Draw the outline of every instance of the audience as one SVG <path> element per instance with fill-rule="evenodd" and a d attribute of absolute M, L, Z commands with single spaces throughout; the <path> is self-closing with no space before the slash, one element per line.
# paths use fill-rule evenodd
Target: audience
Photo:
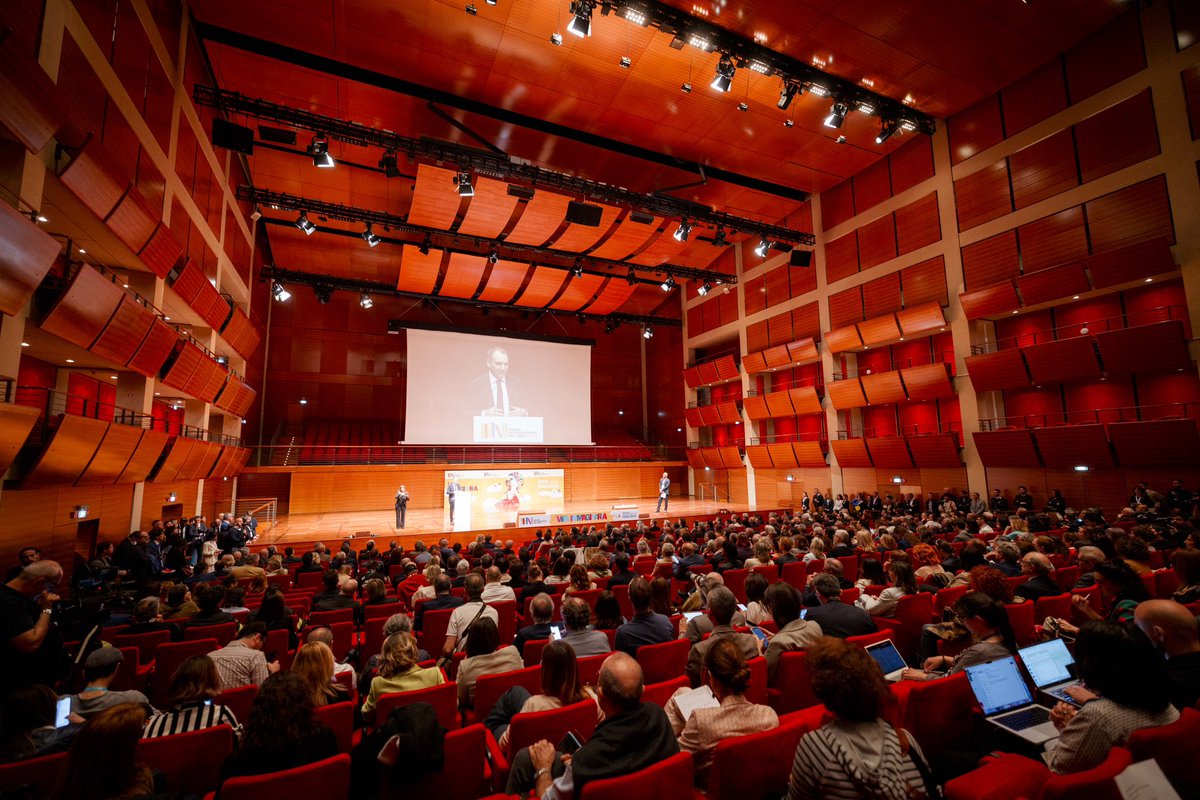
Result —
<path fill-rule="evenodd" d="M 545 592 L 541 592 L 533 596 L 529 606 L 529 615 L 533 623 L 522 628 L 515 635 L 513 646 L 523 655 L 525 642 L 536 640 L 549 640 L 551 632 L 551 621 L 554 610 L 553 598 Z"/>
<path fill-rule="evenodd" d="M 693 644 L 688 655 L 685 671 L 693 687 L 699 686 L 701 682 L 701 671 L 708 650 L 721 641 L 731 641 L 736 647 L 746 661 L 761 655 L 758 638 L 753 635 L 736 631 L 731 625 L 734 614 L 737 610 L 737 599 L 731 591 L 723 586 L 717 586 L 708 593 L 708 615 L 711 619 L 713 627 L 707 638 Z M 785 633 L 781 627 L 780 634 Z"/>
<path fill-rule="evenodd" d="M 955 656 L 935 655 L 924 660 L 922 669 L 905 668 L 902 678 L 906 680 L 928 680 L 957 673 L 970 666 L 1014 654 L 1016 650 L 1015 637 L 1004 604 L 980 592 L 971 592 L 959 599 L 954 608 L 957 618 L 969 631 L 972 643 Z"/>
<path fill-rule="evenodd" d="M 167 710 L 149 719 L 143 733 L 143 739 L 194 731 L 225 724 L 231 725 L 236 735 L 240 733 L 241 725 L 231 709 L 212 702 L 220 693 L 220 677 L 215 663 L 207 656 L 192 656 L 184 661 L 173 674 L 168 686 L 167 701 Z"/>
<path fill-rule="evenodd" d="M 253 623 L 246 626 L 234 641 L 208 654 L 216 665 L 220 678 L 221 690 L 224 691 L 246 685 L 262 685 L 270 674 L 277 673 L 281 668 L 278 660 L 268 663 L 262 650 L 266 637 L 266 627 L 260 623 Z"/>
<path fill-rule="evenodd" d="M 77 694 L 71 697 L 71 711 L 83 718 L 87 719 L 110 707 L 126 703 L 140 705 L 147 714 L 155 713 L 148 699 L 142 692 L 135 690 L 114 691 L 109 688 L 116 677 L 123 658 L 122 651 L 114 647 L 102 646 L 89 654 L 84 663 L 84 677 L 87 685 Z"/>
<path fill-rule="evenodd" d="M 1180 583 L 1172 595 L 1172 599 L 1181 604 L 1200 602 L 1200 550 L 1192 548 L 1185 548 L 1174 551 L 1171 558 L 1171 566 Z"/>
<path fill-rule="evenodd" d="M 1135 612 L 1135 624 L 1146 636 L 1166 661 L 1166 668 L 1171 681 L 1171 702 L 1179 710 L 1195 706 L 1200 698 L 1200 639 L 1197 628 L 1197 619 L 1189 609 L 1172 600 L 1154 599 L 1139 604 Z"/>
<path fill-rule="evenodd" d="M 532 695 L 523 686 L 516 686 L 509 689 L 502 695 L 483 722 L 498 739 L 498 744 L 505 753 L 508 749 L 508 728 L 513 717 L 520 713 L 552 710 L 577 703 L 589 698 L 596 702 L 598 722 L 603 719 L 603 712 L 600 708 L 595 692 L 581 682 L 577 666 L 577 658 L 573 649 L 561 642 L 552 642 L 543 649 L 540 676 L 540 694 Z"/>
<path fill-rule="evenodd" d="M 54 797 L 58 800 L 76 800 L 84 797 L 96 800 L 113 800 L 142 797 L 155 794 L 154 778 L 149 768 L 136 762 L 137 747 L 146 719 L 145 706 L 131 703 L 114 705 L 100 712 L 83 725 L 71 744 L 67 762 Z"/>
<path fill-rule="evenodd" d="M 524 664 L 520 652 L 512 645 L 499 647 L 500 636 L 496 624 L 490 618 L 484 617 L 479 619 L 471 629 L 471 635 L 467 642 L 466 657 L 458 666 L 456 677 L 459 707 L 464 709 L 472 707 L 474 703 L 475 684 L 479 677 L 523 668 Z"/>
<path fill-rule="evenodd" d="M 606 589 L 601 591 L 596 598 L 593 613 L 593 628 L 602 631 L 619 629 L 626 621 L 621 613 L 619 602 L 614 594 Z"/>
<path fill-rule="evenodd" d="M 364 715 L 372 715 L 380 697 L 385 694 L 427 688 L 445 683 L 445 679 L 440 669 L 436 667 L 420 668 L 416 640 L 409 633 L 396 633 L 386 638 L 377 668 L 377 674 L 371 682 L 369 691 L 360 709 Z"/>
<path fill-rule="evenodd" d="M 877 596 L 863 593 L 855 603 L 873 616 L 881 616 L 890 617 L 894 616 L 899 599 L 904 596 L 918 593 L 918 588 L 912 567 L 908 562 L 894 559 L 888 567 L 887 574 L 892 584 Z"/>
<path fill-rule="evenodd" d="M 1091 620 L 1107 619 L 1118 623 L 1129 623 L 1133 621 L 1134 611 L 1139 603 L 1149 599 L 1149 595 L 1141 579 L 1125 562 L 1117 560 L 1096 564 L 1095 572 L 1103 603 L 1107 603 L 1108 609 L 1106 613 L 1096 610 L 1087 595 L 1072 595 L 1072 601 L 1075 609 Z M 1080 627 L 1060 618 L 1057 623 L 1061 630 L 1072 635 L 1077 634 Z"/>
<path fill-rule="evenodd" d="M 350 699 L 347 688 L 339 683 L 334 683 L 335 671 L 335 660 L 331 648 L 323 642 L 317 641 L 307 643 L 298 649 L 290 670 L 302 683 L 305 693 L 314 707 L 318 707 L 344 701 Z"/>
<path fill-rule="evenodd" d="M 609 653 L 612 649 L 607 635 L 603 632 L 591 629 L 591 610 L 583 599 L 568 596 L 562 602 L 561 611 L 564 625 L 561 641 L 572 647 L 578 657 L 585 657 Z"/>
<path fill-rule="evenodd" d="M 778 631 L 769 639 L 765 652 L 769 683 L 774 686 L 780 657 L 783 653 L 806 649 L 821 639 L 823 632 L 819 624 L 801 618 L 802 600 L 800 593 L 796 588 L 785 582 L 778 582 L 770 586 L 764 597 Z"/>
<path fill-rule="evenodd" d="M 467 598 L 466 602 L 455 607 L 450 618 L 442 654 L 447 656 L 464 651 L 472 627 L 478 619 L 488 618 L 498 626 L 499 618 L 497 611 L 483 602 L 481 598 L 484 587 L 484 578 L 475 572 L 467 576 L 464 582 L 464 587 Z"/>
<path fill-rule="evenodd" d="M 9 693 L 0 714 L 0 760 L 8 762 L 28 759 L 63 751 L 68 748 L 84 721 L 76 714 L 70 714 L 69 724 L 60 728 L 56 727 L 57 697 L 52 689 L 45 685 L 35 683 L 19 687 Z"/>
<path fill-rule="evenodd" d="M 629 584 L 629 599 L 634 611 L 633 618 L 617 629 L 615 643 L 616 649 L 635 657 L 640 646 L 664 643 L 674 638 L 674 631 L 668 617 L 652 609 L 652 584 L 640 575 Z"/>
<path fill-rule="evenodd" d="M 803 621 L 817 626 L 817 636 L 823 635 L 841 638 L 865 635 L 875 632 L 877 628 L 871 614 L 859 607 L 842 602 L 841 598 L 842 588 L 836 577 L 822 573 L 813 576 L 811 587 L 820 604 L 818 607 L 808 609 Z M 796 626 L 803 630 L 805 626 Z"/>

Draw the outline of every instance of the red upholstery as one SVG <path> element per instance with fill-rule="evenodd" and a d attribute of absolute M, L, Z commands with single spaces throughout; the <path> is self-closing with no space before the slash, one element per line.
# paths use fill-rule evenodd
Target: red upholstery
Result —
<path fill-rule="evenodd" d="M 1182 710 L 1179 720 L 1170 725 L 1140 729 L 1131 734 L 1126 745 L 1135 763 L 1152 757 L 1156 760 L 1181 797 L 1200 797 L 1200 773 L 1196 768 L 1196 744 L 1200 739 L 1200 712 L 1193 708 Z"/>
<path fill-rule="evenodd" d="M 306 627 L 310 628 L 321 627 L 332 627 L 334 623 L 345 622 L 354 623 L 354 610 L 351 608 L 343 608 L 341 609 L 322 611 L 313 611 L 308 617 Z"/>
<path fill-rule="evenodd" d="M 157 649 L 155 659 L 155 666 L 149 686 L 149 697 L 151 704 L 157 708 L 164 708 L 167 704 L 167 691 L 171 678 L 182 662 L 193 656 L 207 654 L 217 649 L 218 645 L 216 639 L 203 640 L 161 644 Z"/>
<path fill-rule="evenodd" d="M 1052 574 L 1056 583 L 1064 592 L 1068 592 L 1073 588 L 1075 583 L 1079 578 L 1080 568 L 1076 565 L 1072 565 L 1056 569 Z"/>
<path fill-rule="evenodd" d="M 781 567 L 781 579 L 802 591 L 804 590 L 807 578 L 807 566 L 803 561 L 787 562 Z"/>
<path fill-rule="evenodd" d="M 121 634 L 114 636 L 111 640 L 112 645 L 119 648 L 138 647 L 139 663 L 144 666 L 153 663 L 156 651 L 159 646 L 170 642 L 170 631 L 163 630 L 139 634 Z"/>
<path fill-rule="evenodd" d="M 841 591 L 840 598 L 841 602 L 851 605 L 855 604 L 861 593 L 860 589 L 853 587 Z"/>
<path fill-rule="evenodd" d="M 499 641 L 501 646 L 512 644 L 516 633 L 516 601 L 500 601 L 487 604 L 496 610 L 498 615 L 498 621 Z"/>
<path fill-rule="evenodd" d="M 596 725 L 597 709 L 596 702 L 589 698 L 574 704 L 551 710 L 519 714 L 513 717 L 508 730 L 509 740 L 509 752 L 514 753 L 521 749 L 542 739 L 557 743 L 570 731 L 576 732 L 585 740 L 590 737 Z"/>
<path fill-rule="evenodd" d="M 820 702 L 812 691 L 811 680 L 805 663 L 806 655 L 805 651 L 794 651 L 781 654 L 776 670 L 772 687 L 769 691 L 769 702 L 778 714 L 784 714 L 808 708 Z"/>
<path fill-rule="evenodd" d="M 610 654 L 601 654 L 599 655 L 586 657 L 577 659 L 577 666 L 580 682 L 586 685 L 596 686 L 598 683 L 599 673 L 604 661 L 608 658 Z M 607 631 L 609 634 L 614 632 Z"/>
<path fill-rule="evenodd" d="M 1014 754 L 1002 754 L 997 758 L 988 760 L 978 768 L 947 782 L 944 788 L 946 800 L 1011 800 L 1015 798 L 1036 798 L 1051 774 L 1042 762 Z"/>
<path fill-rule="evenodd" d="M 1034 621 L 1039 626 L 1048 617 L 1052 617 L 1070 620 L 1072 606 L 1070 593 L 1065 593 L 1058 595 L 1040 598 L 1035 602 Z"/>
<path fill-rule="evenodd" d="M 1181 581 L 1178 575 L 1171 569 L 1164 569 L 1154 573 L 1155 581 L 1155 589 L 1154 596 L 1158 598 L 1165 599 L 1171 598 L 1174 592 L 1179 588 Z"/>
<path fill-rule="evenodd" d="M 922 626 L 929 623 L 932 613 L 933 596 L 925 591 L 902 596 L 896 605 L 894 618 L 875 617 L 878 627 L 893 627 L 892 623 L 896 623 L 892 638 L 897 647 L 906 659 L 912 659 L 917 652 Z"/>
<path fill-rule="evenodd" d="M 239 722 L 244 725 L 248 720 L 253 703 L 258 691 L 258 685 L 251 685 L 238 687 L 220 693 L 214 700 L 214 704 L 228 707 Z"/>
<path fill-rule="evenodd" d="M 752 568 L 751 572 L 763 575 L 768 581 L 768 583 L 773 583 L 780 580 L 780 567 L 773 565 L 764 565 Z"/>
<path fill-rule="evenodd" d="M 425 612 L 422 619 L 422 629 L 419 636 L 419 647 L 425 650 L 435 657 L 439 656 L 443 651 L 449 620 L 451 615 L 455 609 L 440 609 Z"/>
<path fill-rule="evenodd" d="M 642 666 L 645 684 L 663 682 L 684 674 L 691 643 L 688 639 L 677 639 L 665 643 L 640 646 L 637 651 L 636 660 Z"/>
<path fill-rule="evenodd" d="M 348 797 L 350 778 L 350 757 L 346 754 L 339 754 L 328 759 L 288 770 L 260 775 L 231 778 L 222 785 L 220 793 L 221 800 L 262 800 L 266 798 L 311 797 L 326 800 L 342 800 Z"/>
<path fill-rule="evenodd" d="M 750 669 L 750 681 L 744 695 L 752 702 L 759 704 L 768 704 L 767 666 L 765 657 L 760 656 L 749 661 L 748 665 Z"/>
<path fill-rule="evenodd" d="M 208 639 L 215 639 L 221 647 L 233 640 L 238 627 L 236 621 L 211 625 L 186 625 L 183 630 L 182 641 L 194 641 Z"/>
<path fill-rule="evenodd" d="M 303 588 L 310 587 L 315 588 L 323 586 L 324 572 L 310 571 L 308 572 L 298 572 L 292 585 L 296 588 Z"/>
<path fill-rule="evenodd" d="M 814 559 L 807 562 L 806 567 L 807 575 L 812 575 L 824 572 L 825 568 L 825 559 Z"/>
<path fill-rule="evenodd" d="M 618 584 L 610 588 L 616 599 L 619 605 L 621 615 L 627 620 L 631 620 L 634 616 L 635 612 L 629 597 L 629 584 Z"/>
<path fill-rule="evenodd" d="M 192 732 L 142 739 L 137 745 L 137 759 L 152 769 L 163 772 L 166 777 L 168 790 L 175 793 L 200 795 L 215 790 L 219 783 L 221 767 L 225 758 L 233 751 L 233 731 L 227 724 Z M 245 718 L 239 717 L 239 722 L 245 723 Z"/>
<path fill-rule="evenodd" d="M 585 785 L 580 800 L 661 800 L 665 798 L 686 798 L 691 796 L 694 771 L 693 759 L 690 753 L 682 752 L 636 773 L 591 782 Z"/>
<path fill-rule="evenodd" d="M 501 673 L 482 675 L 476 680 L 475 691 L 474 714 L 476 720 L 481 722 L 499 699 L 510 687 L 522 686 L 532 694 L 540 694 L 541 664 L 535 666 Z"/>
<path fill-rule="evenodd" d="M 864 648 L 870 645 L 889 639 L 891 635 L 891 630 L 882 630 L 874 633 L 851 637 L 847 637 L 846 641 L 852 644 L 856 644 Z"/>
<path fill-rule="evenodd" d="M 115 677 L 111 685 L 112 690 L 116 691 L 129 690 L 144 690 L 145 685 L 149 678 L 151 671 L 150 667 L 141 668 L 140 662 L 139 649 L 135 647 L 122 647 L 122 659 Z"/>
<path fill-rule="evenodd" d="M 1005 605 L 1005 610 L 1013 629 L 1018 647 L 1025 647 L 1035 642 L 1034 626 L 1035 622 L 1035 603 L 1027 601 L 1019 604 L 1009 603 Z"/>
<path fill-rule="evenodd" d="M 384 626 L 386 622 L 386 618 L 378 618 L 372 619 L 368 618 L 365 622 L 364 631 L 364 643 L 362 652 L 368 657 L 381 653 L 384 640 L 383 633 Z M 440 651 L 436 654 L 440 655 Z"/>
<path fill-rule="evenodd" d="M 806 733 L 819 727 L 825 714 L 824 706 L 817 706 L 780 717 L 780 727 L 770 730 L 722 740 L 714 750 L 708 781 L 708 800 L 746 800 L 786 795 L 794 756 L 800 738 Z"/>
<path fill-rule="evenodd" d="M 27 785 L 33 789 L 35 797 L 46 797 L 50 796 L 67 764 L 68 754 L 64 752 L 0 765 L 0 791 Z"/>
<path fill-rule="evenodd" d="M 1054 775 L 1043 785 L 1039 800 L 1121 800 L 1121 795 L 1117 788 L 1113 779 L 1131 764 L 1133 760 L 1129 750 L 1118 747 L 1111 750 L 1107 759 L 1100 765 L 1090 770 L 1069 775 Z"/>
<path fill-rule="evenodd" d="M 941 620 L 945 610 L 953 607 L 957 601 L 965 595 L 970 587 L 966 585 L 941 589 L 936 593 L 934 598 L 933 617 L 937 620 Z"/>
<path fill-rule="evenodd" d="M 345 659 L 349 651 L 353 646 L 355 630 L 355 623 L 351 621 L 339 621 L 325 627 L 329 627 L 333 635 L 333 642 L 332 649 L 335 657 L 339 662 Z M 311 624 L 307 627 L 311 629 L 318 626 Z M 438 655 L 431 651 L 431 655 Z"/>
<path fill-rule="evenodd" d="M 378 604 L 368 605 L 364 606 L 364 621 L 368 621 L 379 619 L 386 621 L 389 617 L 397 613 L 401 613 L 404 607 L 401 603 L 380 603 Z"/>
<path fill-rule="evenodd" d="M 722 575 L 726 588 L 733 592 L 739 603 L 747 603 L 747 598 L 745 588 L 745 582 L 749 573 L 749 569 L 743 569 L 726 570 Z"/>
<path fill-rule="evenodd" d="M 524 643 L 522 653 L 523 661 L 526 667 L 539 666 L 540 664 L 542 652 L 549 643 L 550 639 L 539 639 L 537 640 L 528 640 Z"/>
<path fill-rule="evenodd" d="M 449 730 L 458 729 L 457 698 L 457 684 L 452 681 L 437 686 L 411 691 L 390 693 L 380 696 L 377 702 L 375 714 L 375 724 L 382 724 L 394 708 L 419 702 L 430 703 L 434 707 L 440 724 Z"/>
<path fill-rule="evenodd" d="M 965 673 L 961 672 L 951 676 L 912 684 L 907 700 L 903 717 L 903 727 L 913 734 L 927 758 L 934 758 L 954 745 L 970 739 L 973 722 L 972 708 L 973 696 Z"/>
<path fill-rule="evenodd" d="M 642 701 L 655 704 L 664 707 L 672 695 L 680 688 L 690 688 L 690 681 L 686 675 L 681 675 L 673 679 L 658 683 L 646 685 L 643 691 Z"/>
<path fill-rule="evenodd" d="M 353 728 L 355 703 L 349 700 L 337 703 L 330 704 L 314 709 L 314 717 L 333 731 L 337 739 L 339 752 L 349 754 L 353 745 Z"/>
<path fill-rule="evenodd" d="M 385 782 L 378 797 L 405 800 L 411 798 L 436 798 L 440 800 L 473 800 L 488 795 L 491 790 L 492 778 L 491 768 L 487 760 L 487 739 L 484 727 L 478 724 L 447 733 L 443 743 L 444 766 L 440 772 L 430 774 L 394 785 Z"/>
<path fill-rule="evenodd" d="M 843 577 L 847 580 L 852 582 L 857 581 L 859 560 L 859 556 L 853 555 L 851 556 L 844 556 L 838 559 L 842 564 L 843 568 Z"/>

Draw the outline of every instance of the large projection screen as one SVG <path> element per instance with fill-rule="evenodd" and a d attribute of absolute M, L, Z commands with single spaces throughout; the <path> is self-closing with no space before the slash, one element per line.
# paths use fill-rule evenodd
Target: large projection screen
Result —
<path fill-rule="evenodd" d="M 591 345 L 559 343 L 409 328 L 407 332 L 407 360 L 405 444 L 519 445 L 524 444 L 591 445 Z"/>

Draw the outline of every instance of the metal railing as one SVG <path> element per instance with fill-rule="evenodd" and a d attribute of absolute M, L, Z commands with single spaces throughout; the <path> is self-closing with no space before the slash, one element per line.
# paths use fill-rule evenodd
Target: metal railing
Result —
<path fill-rule="evenodd" d="M 838 440 L 867 437 L 900 436 L 925 435 L 951 433 L 961 436 L 963 432 L 962 422 L 950 422 L 948 423 L 917 423 L 883 427 L 879 426 L 863 426 L 850 430 L 840 429 L 836 432 Z"/>
<path fill-rule="evenodd" d="M 836 381 L 855 378 L 868 374 L 878 374 L 916 366 L 922 366 L 940 363 L 953 364 L 954 358 L 953 350 L 940 350 L 918 357 L 892 358 L 888 367 L 878 370 L 863 371 L 856 368 L 849 368 L 844 372 L 834 372 L 832 379 Z"/>
<path fill-rule="evenodd" d="M 819 433 L 801 432 L 786 434 L 769 434 L 750 438 L 747 443 L 751 446 L 770 444 L 783 444 L 795 442 L 819 442 L 824 450 L 828 445 L 828 438 L 824 431 Z"/>
<path fill-rule="evenodd" d="M 631 444 L 622 446 L 472 446 L 434 445 L 314 445 L 298 442 L 257 448 L 251 463 L 258 466 L 390 465 L 435 463 L 485 466 L 496 463 L 526 463 L 537 464 L 555 462 L 582 463 L 664 461 L 685 461 L 684 448 L 676 446 L 641 444 Z"/>
<path fill-rule="evenodd" d="M 770 382 L 765 382 L 768 390 L 761 393 L 763 395 L 795 388 L 815 387 L 819 394 L 823 392 L 825 383 L 822 376 L 818 373 L 817 375 L 794 378 L 781 384 Z M 755 386 L 746 391 L 746 396 L 759 396 L 759 392 Z"/>
<path fill-rule="evenodd" d="M 697 499 L 701 501 L 707 500 L 713 502 L 731 502 L 731 493 L 728 485 L 723 487 L 715 483 L 703 483 L 697 484 Z"/>
<path fill-rule="evenodd" d="M 251 513 L 259 522 L 258 532 L 262 533 L 272 528 L 276 525 L 278 517 L 278 498 L 236 498 L 232 504 L 232 513 L 236 516 L 245 516 Z"/>
<path fill-rule="evenodd" d="M 1057 412 L 1046 414 L 1011 415 L 980 420 L 980 431 L 993 431 L 1008 428 L 1012 429 L 1143 421 L 1200 417 L 1200 403 L 1170 403 L 1133 407 L 1120 407 Z"/>
<path fill-rule="evenodd" d="M 1187 308 L 1179 305 L 1166 305 L 1128 313 L 1118 316 L 1082 321 L 1043 330 L 1018 334 L 971 346 L 972 356 L 996 352 L 1000 350 L 1036 345 L 1091 334 L 1119 330 L 1173 320 L 1188 321 Z"/>

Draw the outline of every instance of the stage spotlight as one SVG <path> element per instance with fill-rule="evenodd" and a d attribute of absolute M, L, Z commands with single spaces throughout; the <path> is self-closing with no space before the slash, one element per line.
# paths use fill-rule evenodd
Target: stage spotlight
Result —
<path fill-rule="evenodd" d="M 800 84 L 789 81 L 785 81 L 777 103 L 777 107 L 782 110 L 786 110 L 791 104 L 796 96 L 802 93 L 802 89 Z"/>
<path fill-rule="evenodd" d="M 499 258 L 498 252 L 493 248 L 489 253 L 487 257 L 489 262 L 494 265 L 498 262 Z"/>
<path fill-rule="evenodd" d="M 846 116 L 849 112 L 849 107 L 847 103 L 839 101 L 834 103 L 831 107 L 829 115 L 824 119 L 824 126 L 837 129 L 842 127 Z"/>
<path fill-rule="evenodd" d="M 359 304 L 362 309 L 369 309 L 373 307 L 373 301 L 369 293 L 365 292 L 361 292 Z"/>
<path fill-rule="evenodd" d="M 627 273 L 626 280 L 628 285 L 632 286 L 637 283 L 637 279 L 635 271 L 631 267 Z"/>
<path fill-rule="evenodd" d="M 570 9 L 573 16 L 566 29 L 573 34 L 580 37 L 591 37 L 591 30 L 592 0 L 573 0 Z"/>
<path fill-rule="evenodd" d="M 732 60 L 728 55 L 722 54 L 716 69 L 716 74 L 711 84 L 711 87 L 721 92 L 729 92 L 731 88 L 732 82 L 736 71 Z"/>
<path fill-rule="evenodd" d="M 896 132 L 898 128 L 898 122 L 895 120 L 882 120 L 880 134 L 876 138 L 876 144 L 882 144 Z"/>
<path fill-rule="evenodd" d="M 476 16 L 478 12 L 477 8 L 472 4 L 468 4 L 465 8 L 466 13 L 472 16 Z"/>
<path fill-rule="evenodd" d="M 692 93 L 692 86 L 690 82 L 686 82 L 681 85 L 681 91 L 685 93 Z"/>
<path fill-rule="evenodd" d="M 460 197 L 474 197 L 474 191 L 469 171 L 463 170 L 458 173 L 454 181 Z"/>
<path fill-rule="evenodd" d="M 333 290 L 331 286 L 318 284 L 313 287 L 314 294 L 319 304 L 328 304 L 331 299 Z"/>
<path fill-rule="evenodd" d="M 397 155 L 395 151 L 389 149 L 383 155 L 379 162 L 379 166 L 383 171 L 386 177 L 391 178 L 399 177 L 400 173 L 398 168 Z"/>
<path fill-rule="evenodd" d="M 692 229 L 692 225 L 685 219 L 681 221 L 679 226 L 673 234 L 673 236 L 677 241 L 686 242 Z"/>
<path fill-rule="evenodd" d="M 321 168 L 331 168 L 336 166 L 336 162 L 328 150 L 328 140 L 323 133 L 318 133 L 313 136 L 307 151 L 308 155 L 312 158 L 314 166 Z"/>
<path fill-rule="evenodd" d="M 418 248 L 420 255 L 427 255 L 430 253 L 432 242 L 431 237 L 428 233 Z"/>
<path fill-rule="evenodd" d="M 761 258 L 765 258 L 770 247 L 770 242 L 763 237 L 755 247 L 754 251 L 755 255 Z"/>
<path fill-rule="evenodd" d="M 307 235 L 311 235 L 316 229 L 316 225 L 309 220 L 305 211 L 301 211 L 295 223 L 294 223 L 296 227 Z"/>
<path fill-rule="evenodd" d="M 713 239 L 713 246 L 725 246 L 727 243 L 727 235 L 723 226 L 718 225 L 716 232 Z"/>
<path fill-rule="evenodd" d="M 291 298 L 291 293 L 287 291 L 283 284 L 274 281 L 272 288 L 272 294 L 274 299 L 279 302 L 285 302 Z"/>
<path fill-rule="evenodd" d="M 663 292 L 670 292 L 677 286 L 672 276 L 668 274 L 665 280 L 659 285 Z"/>
<path fill-rule="evenodd" d="M 620 60 L 619 64 L 621 68 L 628 69 L 631 67 L 632 61 L 629 56 L 623 56 Z"/>
<path fill-rule="evenodd" d="M 707 296 L 713 287 L 711 283 L 707 282 L 697 289 L 699 296 Z"/>
<path fill-rule="evenodd" d="M 383 240 L 373 232 L 371 223 L 367 222 L 364 230 L 360 235 L 372 249 Z"/>
<path fill-rule="evenodd" d="M 575 261 L 571 271 L 575 277 L 582 277 L 584 273 L 583 267 L 581 259 L 577 258 Z"/>
<path fill-rule="evenodd" d="M 653 328 L 648 325 L 643 327 L 642 336 L 646 340 L 653 338 L 654 334 Z"/>
<path fill-rule="evenodd" d="M 562 46 L 563 42 L 563 38 L 561 34 L 557 32 L 551 34 L 550 39 L 551 43 L 556 46 Z"/>

